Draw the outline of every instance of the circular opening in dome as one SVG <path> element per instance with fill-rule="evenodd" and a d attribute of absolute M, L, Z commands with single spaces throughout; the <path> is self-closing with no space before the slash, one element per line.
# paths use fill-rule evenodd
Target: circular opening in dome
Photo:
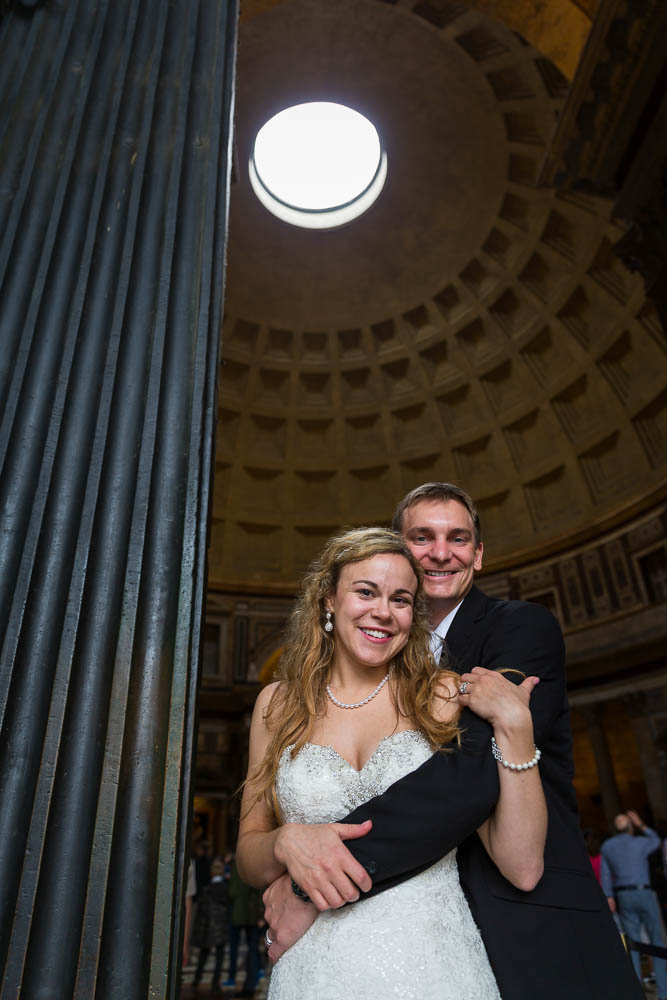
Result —
<path fill-rule="evenodd" d="M 250 182 L 255 193 L 264 206 L 280 219 L 296 226 L 327 229 L 341 226 L 360 216 L 377 198 L 384 184 L 387 171 L 387 158 L 376 129 L 370 121 L 358 112 L 339 104 L 324 102 L 313 102 L 287 108 L 266 122 L 257 135 L 249 165 Z"/>

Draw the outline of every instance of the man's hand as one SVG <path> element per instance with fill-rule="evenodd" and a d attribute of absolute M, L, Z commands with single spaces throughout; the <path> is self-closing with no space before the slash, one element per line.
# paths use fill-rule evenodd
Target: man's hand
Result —
<path fill-rule="evenodd" d="M 265 892 L 263 896 L 265 907 L 264 915 L 271 944 L 268 950 L 269 959 L 275 963 L 283 953 L 300 939 L 312 924 L 317 916 L 318 911 L 314 904 L 305 902 L 294 895 L 291 886 L 290 875 L 286 873 L 274 881 Z"/>
<path fill-rule="evenodd" d="M 645 829 L 646 825 L 635 810 L 628 810 L 627 815 L 630 819 L 633 825 L 638 829 L 642 831 Z"/>
<path fill-rule="evenodd" d="M 274 853 L 277 860 L 286 867 L 290 875 L 305 892 L 320 911 L 341 906 L 358 899 L 360 891 L 368 891 L 372 885 L 370 877 L 362 865 L 358 863 L 344 845 L 343 840 L 364 837 L 372 827 L 370 820 L 359 824 L 286 824 L 281 827 L 275 842 Z"/>
<path fill-rule="evenodd" d="M 607 897 L 607 900 L 611 913 L 615 914 L 617 911 L 616 901 L 614 897 Z"/>

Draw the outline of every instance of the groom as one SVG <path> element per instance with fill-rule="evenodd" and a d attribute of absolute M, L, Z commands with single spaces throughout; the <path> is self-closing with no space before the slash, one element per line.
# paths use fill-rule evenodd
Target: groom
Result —
<path fill-rule="evenodd" d="M 448 483 L 428 483 L 410 492 L 399 504 L 393 521 L 424 570 L 424 583 L 433 629 L 432 648 L 437 659 L 462 674 L 477 665 L 491 670 L 510 666 L 541 679 L 531 698 L 536 745 L 542 750 L 540 769 L 549 815 L 544 875 L 534 890 L 525 893 L 506 881 L 487 855 L 475 831 L 493 808 L 499 792 L 497 765 L 490 751 L 490 725 L 465 708 L 461 716 L 463 742 L 460 752 L 434 755 L 425 764 L 355 811 L 340 824 L 286 828 L 278 858 L 289 870 L 265 892 L 267 922 L 273 942 L 269 955 L 275 960 L 303 934 L 317 915 L 316 907 L 293 894 L 289 874 L 322 908 L 358 899 L 357 885 L 366 894 L 378 893 L 422 871 L 457 845 L 460 878 L 485 943 L 503 1000 L 641 1000 L 643 995 L 593 873 L 580 832 L 576 801 L 571 781 L 573 771 L 571 737 L 565 685 L 564 648 L 559 627 L 546 608 L 520 601 L 505 602 L 485 595 L 473 583 L 474 572 L 481 569 L 483 549 L 477 512 L 469 495 Z"/>

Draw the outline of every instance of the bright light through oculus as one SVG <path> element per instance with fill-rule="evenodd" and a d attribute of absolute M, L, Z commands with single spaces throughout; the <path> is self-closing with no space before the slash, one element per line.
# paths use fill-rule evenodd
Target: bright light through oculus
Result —
<path fill-rule="evenodd" d="M 378 197 L 386 177 L 386 156 L 375 128 L 369 120 L 354 110 L 335 103 L 317 102 L 295 106 L 284 110 L 268 121 L 258 132 L 249 166 L 251 184 L 259 200 L 276 216 L 294 225 L 310 228 L 335 228 L 361 215 Z"/>

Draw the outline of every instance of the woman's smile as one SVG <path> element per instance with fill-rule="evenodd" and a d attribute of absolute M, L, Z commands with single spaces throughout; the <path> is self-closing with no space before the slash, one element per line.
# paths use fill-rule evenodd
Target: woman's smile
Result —
<path fill-rule="evenodd" d="M 388 641 L 391 637 L 391 633 L 386 631 L 368 627 L 360 626 L 360 630 L 370 639 L 375 642 L 380 641 Z"/>

